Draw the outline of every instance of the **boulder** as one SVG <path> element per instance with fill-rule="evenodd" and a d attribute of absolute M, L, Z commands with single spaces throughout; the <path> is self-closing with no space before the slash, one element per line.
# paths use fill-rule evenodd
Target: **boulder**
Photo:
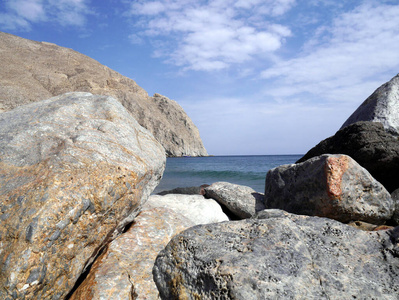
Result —
<path fill-rule="evenodd" d="M 0 299 L 63 299 L 74 286 L 80 275 L 87 270 L 104 246 L 118 235 L 134 218 L 142 205 L 159 181 L 164 170 L 166 158 L 162 147 L 147 130 L 140 126 L 116 99 L 106 96 L 94 96 L 89 93 L 68 93 L 54 98 L 24 106 L 0 114 L 0 254 Z"/>
<path fill-rule="evenodd" d="M 94 263 L 87 277 L 73 294 L 70 300 L 105 299 L 158 299 L 158 291 L 152 278 L 152 269 L 157 255 L 167 244 L 174 235 L 194 225 L 224 221 L 228 220 L 217 203 L 213 200 L 205 198 L 199 195 L 176 195 L 170 194 L 166 196 L 150 196 L 139 215 L 135 219 L 131 227 L 123 234 L 110 243 L 106 250 Z"/>
<path fill-rule="evenodd" d="M 357 221 L 362 221 L 375 224 L 382 224 L 391 218 L 394 212 L 394 204 L 388 191 L 377 181 L 372 177 L 368 171 L 347 155 L 330 155 L 326 154 L 308 160 L 302 163 L 280 166 L 270 170 L 266 175 L 265 202 L 267 208 L 278 208 L 292 213 L 331 218 L 342 222 Z"/>
<path fill-rule="evenodd" d="M 323 218 L 292 215 L 288 217 L 276 217 L 260 220 L 250 219 L 197 226 L 190 228 L 174 237 L 168 245 L 158 254 L 153 271 L 154 279 L 162 299 L 305 299 L 396 299 L 399 288 L 399 228 L 389 231 L 365 232 L 333 220 Z"/>
<path fill-rule="evenodd" d="M 200 195 L 167 194 L 163 196 L 159 195 L 151 195 L 146 204 L 150 207 L 164 207 L 172 210 L 184 216 L 196 225 L 201 224 L 205 224 L 217 222 L 228 221 L 229 219 L 220 206 L 214 199 L 207 199 Z"/>
<path fill-rule="evenodd" d="M 207 152 L 204 147 L 197 128 L 178 103 L 156 93 L 152 98 L 134 81 L 122 75 L 92 59 L 71 49 L 44 42 L 38 42 L 25 39 L 9 34 L 0 32 L 0 61 L 7 62 L 0 67 L 0 111 L 7 111 L 24 104 L 45 99 L 65 93 L 77 91 L 112 96 L 122 103 L 125 107 L 141 125 L 151 131 L 153 135 L 164 147 L 168 156 L 206 156 Z"/>
<path fill-rule="evenodd" d="M 344 154 L 348 155 L 358 162 L 363 167 L 367 169 L 375 179 L 382 183 L 389 192 L 392 192 L 399 187 L 399 142 L 398 138 L 386 132 L 381 123 L 369 122 L 359 122 L 350 125 L 340 130 L 333 136 L 322 141 L 317 145 L 306 153 L 306 155 L 296 162 L 303 162 L 313 157 L 328 153 L 333 154 Z"/>
<path fill-rule="evenodd" d="M 210 185 L 204 184 L 200 186 L 184 187 L 178 187 L 171 190 L 162 191 L 156 194 L 159 195 L 176 194 L 195 195 L 205 195 L 205 187 L 207 187 Z"/>
<path fill-rule="evenodd" d="M 183 216 L 167 208 L 147 208 L 143 209 L 135 219 L 133 225 L 123 234 L 110 243 L 108 247 L 94 263 L 88 275 L 79 287 L 71 296 L 70 300 L 111 299 L 158 299 L 158 291 L 152 277 L 152 269 L 157 255 L 167 244 L 174 235 L 194 225 L 193 223 Z"/>
<path fill-rule="evenodd" d="M 399 135 L 399 73 L 389 81 L 381 86 L 359 106 L 356 110 L 344 123 L 341 128 L 341 129 L 351 124 L 361 121 L 369 121 L 382 123 L 385 129 L 389 132 L 395 135 Z"/>
<path fill-rule="evenodd" d="M 230 183 L 226 182 L 217 182 L 205 188 L 205 196 L 214 199 L 229 210 L 232 214 L 241 219 L 252 217 L 256 212 L 264 209 L 264 195 L 258 193 L 250 187 Z"/>

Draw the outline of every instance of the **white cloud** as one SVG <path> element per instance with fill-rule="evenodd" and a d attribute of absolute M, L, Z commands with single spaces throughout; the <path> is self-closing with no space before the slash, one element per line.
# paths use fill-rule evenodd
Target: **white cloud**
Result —
<path fill-rule="evenodd" d="M 304 51 L 294 58 L 278 62 L 272 67 L 262 72 L 262 77 L 269 80 L 274 80 L 273 87 L 266 92 L 276 97 L 290 97 L 302 93 L 309 93 L 316 97 L 332 100 L 359 101 L 359 97 L 363 97 L 373 88 L 377 88 L 376 83 L 378 78 L 385 81 L 399 71 L 399 10 L 399 5 L 386 6 L 373 2 L 368 2 L 350 11 L 342 14 L 334 20 L 331 27 L 326 27 L 318 31 L 317 35 L 305 45 Z M 348 95 L 356 98 L 350 99 Z"/>
<path fill-rule="evenodd" d="M 32 22 L 40 21 L 44 20 L 46 18 L 46 14 L 44 10 L 43 5 L 41 0 L 20 0 L 16 1 L 8 1 L 8 7 L 15 13 L 22 18 L 27 20 L 28 21 L 34 21 Z"/>
<path fill-rule="evenodd" d="M 206 1 L 162 0 L 164 1 L 134 1 L 131 6 L 131 15 L 142 17 L 136 24 L 140 31 L 135 35 L 148 36 L 153 40 L 167 37 L 168 41 L 163 43 L 163 47 L 167 43 L 167 51 L 156 51 L 158 55 L 165 56 L 166 60 L 184 69 L 203 70 L 210 71 L 228 68 L 232 65 L 250 61 L 257 56 L 265 56 L 279 49 L 283 43 L 285 38 L 291 35 L 289 27 L 267 20 L 275 15 L 280 15 L 286 12 L 295 2 L 294 0 L 278 0 L 260 1 L 254 0 L 245 2 L 228 0 Z M 263 22 L 255 21 L 257 15 L 263 15 Z"/>
<path fill-rule="evenodd" d="M 0 13 L 0 28 L 3 28 L 9 30 L 15 30 L 19 29 L 24 30 L 30 30 L 30 23 L 25 19 L 21 17 L 15 15 L 4 13 Z"/>
<path fill-rule="evenodd" d="M 5 3 L 5 11 L 1 15 L 0 24 L 2 28 L 16 30 L 16 29 L 29 30 L 34 23 L 43 22 L 53 22 L 58 23 L 63 26 L 83 26 L 86 21 L 86 16 L 91 13 L 87 5 L 87 0 L 7 0 Z"/>

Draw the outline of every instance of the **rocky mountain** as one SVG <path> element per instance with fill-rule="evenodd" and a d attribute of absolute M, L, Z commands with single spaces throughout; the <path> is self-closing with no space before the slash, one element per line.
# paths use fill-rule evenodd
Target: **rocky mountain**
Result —
<path fill-rule="evenodd" d="M 137 85 L 135 81 L 126 77 L 90 58 L 71 49 L 44 42 L 38 42 L 25 39 L 9 34 L 0 32 L 0 61 L 2 62 L 0 70 L 0 111 L 7 111 L 24 104 L 38 101 L 69 92 L 88 92 L 95 94 L 111 96 L 120 101 L 141 125 L 151 131 L 154 136 L 164 147 L 168 156 L 206 156 L 207 152 L 204 147 L 197 128 L 181 107 L 176 102 L 158 94 L 150 97 L 144 89 Z"/>

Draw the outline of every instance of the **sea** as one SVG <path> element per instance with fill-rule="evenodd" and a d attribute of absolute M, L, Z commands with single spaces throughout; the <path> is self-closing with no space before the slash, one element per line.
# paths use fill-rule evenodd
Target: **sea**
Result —
<path fill-rule="evenodd" d="M 167 158 L 166 167 L 163 177 L 153 193 L 154 194 L 179 187 L 190 187 L 222 181 L 251 187 L 256 191 L 260 193 L 264 193 L 266 173 L 273 168 L 281 165 L 294 163 L 304 155 L 241 155 L 239 156 L 219 156 L 197 157 L 175 157 Z"/>

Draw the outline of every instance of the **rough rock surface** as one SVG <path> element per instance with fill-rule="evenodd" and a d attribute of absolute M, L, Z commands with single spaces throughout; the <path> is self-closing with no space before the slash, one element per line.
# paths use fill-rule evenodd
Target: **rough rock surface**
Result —
<path fill-rule="evenodd" d="M 94 263 L 87 277 L 71 297 L 70 300 L 89 300 L 93 299 L 100 300 L 110 300 L 119 299 L 123 300 L 134 299 L 158 299 L 158 291 L 152 277 L 152 269 L 157 255 L 167 244 L 174 235 L 194 225 L 193 223 L 183 216 L 169 209 L 160 207 L 158 208 L 146 208 L 136 217 L 132 226 L 123 234 L 110 243 L 106 250 Z"/>
<path fill-rule="evenodd" d="M 345 121 L 341 128 L 341 129 L 351 124 L 361 121 L 369 121 L 382 123 L 385 129 L 389 132 L 395 135 L 399 135 L 399 73 L 389 81 L 381 86 L 359 106 L 355 112 Z"/>
<path fill-rule="evenodd" d="M 395 211 L 392 219 L 393 219 L 394 222 L 399 225 L 399 189 L 396 189 L 395 191 L 391 193 L 391 196 L 395 206 Z"/>
<path fill-rule="evenodd" d="M 220 206 L 214 199 L 207 199 L 200 195 L 167 194 L 163 196 L 157 195 L 151 195 L 146 204 L 151 207 L 165 207 L 171 209 L 187 218 L 196 225 L 201 224 L 205 224 L 217 222 L 228 221 L 229 219 Z"/>
<path fill-rule="evenodd" d="M 382 224 L 391 218 L 394 212 L 394 204 L 388 191 L 354 160 L 347 155 L 329 155 L 325 154 L 298 164 L 285 165 L 269 170 L 266 177 L 265 198 L 266 208 L 278 208 L 292 213 L 326 217 L 344 222 L 355 221 L 363 221 L 375 224 Z"/>
<path fill-rule="evenodd" d="M 189 229 L 174 237 L 164 250 L 157 257 L 153 271 L 155 281 L 162 299 L 305 299 L 397 299 L 399 287 L 399 250 L 398 246 L 399 228 L 391 231 L 365 232 L 335 221 L 324 218 L 291 215 L 287 217 L 278 217 L 260 220 L 251 219 L 198 226 Z"/>
<path fill-rule="evenodd" d="M 153 97 L 149 97 L 146 91 L 136 84 L 136 82 L 114 71 L 94 60 L 73 50 L 44 42 L 36 42 L 5 33 L 0 32 L 0 61 L 8 63 L 1 64 L 0 73 L 0 111 L 7 111 L 24 104 L 49 98 L 63 93 L 77 91 L 112 96 L 121 102 L 142 126 L 150 130 L 154 136 L 164 147 L 168 156 L 206 156 L 207 152 L 204 147 L 197 128 L 181 107 L 176 102 L 158 94 Z"/>
<path fill-rule="evenodd" d="M 80 274 L 89 266 L 104 245 L 116 237 L 126 224 L 132 221 L 141 205 L 159 182 L 165 166 L 165 151 L 149 132 L 138 124 L 118 101 L 108 96 L 94 96 L 88 93 L 70 93 L 61 96 L 17 108 L 0 114 L 0 263 L 0 299 L 62 299 L 73 287 Z"/>
<path fill-rule="evenodd" d="M 256 212 L 264 209 L 264 195 L 256 192 L 256 191 L 249 187 L 230 183 L 226 182 L 217 182 L 205 188 L 206 195 L 204 196 L 214 199 L 218 202 L 225 207 L 236 216 L 242 219 L 252 217 Z"/>
<path fill-rule="evenodd" d="M 345 154 L 351 157 L 370 172 L 372 176 L 385 186 L 388 191 L 392 192 L 399 187 L 399 142 L 398 138 L 386 132 L 381 123 L 369 122 L 359 122 L 348 126 L 340 130 L 333 136 L 322 141 L 317 145 L 306 153 L 298 162 L 303 162 L 312 157 L 327 153 L 334 154 Z"/>
<path fill-rule="evenodd" d="M 209 186 L 210 185 L 204 184 L 200 186 L 184 187 L 178 187 L 171 190 L 165 190 L 158 193 L 156 194 L 159 195 L 175 194 L 194 195 L 205 195 L 205 188 Z"/>

